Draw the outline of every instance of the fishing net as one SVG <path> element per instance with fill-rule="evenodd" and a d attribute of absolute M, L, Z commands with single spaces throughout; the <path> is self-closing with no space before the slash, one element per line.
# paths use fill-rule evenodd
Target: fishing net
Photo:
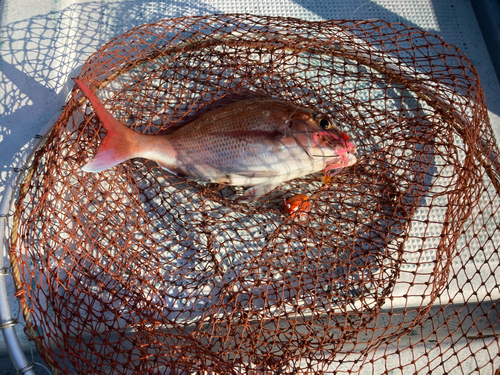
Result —
<path fill-rule="evenodd" d="M 218 373 L 349 373 L 361 371 L 464 371 L 463 363 L 472 363 L 472 370 L 493 371 L 499 340 L 489 333 L 499 321 L 498 308 L 493 301 L 498 297 L 498 232 L 499 182 L 496 146 L 476 70 L 460 50 L 421 29 L 378 21 L 334 21 L 318 22 L 246 15 L 175 18 L 137 27 L 108 43 L 86 61 L 79 78 L 95 91 L 113 115 L 141 134 L 159 134 L 181 125 L 201 108 L 241 88 L 255 90 L 328 115 L 356 144 L 359 161 L 324 184 L 316 174 L 290 181 L 249 205 L 236 201 L 244 189 L 190 181 L 169 174 L 150 161 L 134 159 L 100 173 L 84 173 L 79 168 L 92 158 L 106 133 L 88 101 L 76 89 L 25 177 L 19 193 L 11 238 L 10 256 L 28 335 L 55 373 L 181 373 L 203 371 Z M 311 211 L 304 215 L 285 215 L 283 201 L 298 194 L 309 195 Z M 471 336 L 481 344 L 471 351 Z"/>

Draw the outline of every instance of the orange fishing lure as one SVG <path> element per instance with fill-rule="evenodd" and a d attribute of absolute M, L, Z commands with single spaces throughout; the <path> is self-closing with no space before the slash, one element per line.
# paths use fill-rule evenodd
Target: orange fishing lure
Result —
<path fill-rule="evenodd" d="M 307 196 L 303 194 L 298 194 L 288 199 L 284 198 L 284 202 L 285 210 L 286 214 L 294 217 L 298 215 L 301 220 L 306 218 L 311 209 L 311 205 L 309 201 Z"/>

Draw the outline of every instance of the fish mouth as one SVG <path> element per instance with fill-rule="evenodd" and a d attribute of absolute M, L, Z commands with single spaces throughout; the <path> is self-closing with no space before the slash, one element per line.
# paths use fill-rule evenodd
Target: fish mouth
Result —
<path fill-rule="evenodd" d="M 350 147 L 345 155 L 347 156 L 346 164 L 346 168 L 347 167 L 354 165 L 357 161 L 357 149 L 353 144 L 352 147 Z"/>
<path fill-rule="evenodd" d="M 348 156 L 347 160 L 346 167 L 352 166 L 352 165 L 356 164 L 357 160 L 357 156 L 355 155 L 356 151 L 355 149 L 354 153 L 351 153 L 351 150 L 348 151 L 350 152 L 346 155 Z"/>
<path fill-rule="evenodd" d="M 353 143 L 342 137 L 342 138 L 331 132 L 326 131 L 322 132 L 315 132 L 313 141 L 316 146 L 321 148 L 322 146 L 330 149 L 330 152 L 322 151 L 325 153 L 322 155 L 312 155 L 314 156 L 318 156 L 329 157 L 334 156 L 340 157 L 341 161 L 339 165 L 343 167 L 348 167 L 356 164 L 358 160 L 357 155 L 358 151 L 356 146 Z"/>

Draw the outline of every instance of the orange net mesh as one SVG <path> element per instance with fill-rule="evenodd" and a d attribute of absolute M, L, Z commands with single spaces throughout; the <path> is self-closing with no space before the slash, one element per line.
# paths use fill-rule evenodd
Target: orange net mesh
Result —
<path fill-rule="evenodd" d="M 240 88 L 257 90 L 331 116 L 357 145 L 359 162 L 323 184 L 313 175 L 291 181 L 249 205 L 234 201 L 242 189 L 188 181 L 168 174 L 150 161 L 135 159 L 99 174 L 85 173 L 78 169 L 95 154 L 105 132 L 86 99 L 76 89 L 43 147 L 38 152 L 19 193 L 10 254 L 28 335 L 56 373 L 181 373 L 204 370 L 219 373 L 352 373 L 363 369 L 464 371 L 464 361 L 472 359 L 472 370 L 493 369 L 499 341 L 487 337 L 499 320 L 497 306 L 489 302 L 498 296 L 497 214 L 499 195 L 497 151 L 476 70 L 460 50 L 419 29 L 378 21 L 339 21 L 317 22 L 245 15 L 223 15 L 166 20 L 138 27 L 111 41 L 88 59 L 79 76 L 118 118 L 140 133 L 155 134 L 178 125 L 203 106 Z M 284 215 L 283 199 L 299 194 L 315 195 L 306 219 Z M 462 350 L 473 333 L 487 353 L 485 362 Z"/>

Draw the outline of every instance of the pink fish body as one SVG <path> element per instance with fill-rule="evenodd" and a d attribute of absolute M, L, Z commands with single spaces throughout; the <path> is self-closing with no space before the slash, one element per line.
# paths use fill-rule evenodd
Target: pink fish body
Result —
<path fill-rule="evenodd" d="M 236 186 L 249 186 L 240 201 L 250 201 L 269 192 L 283 182 L 328 168 L 340 168 L 352 165 L 356 162 L 356 149 L 353 144 L 328 118 L 288 102 L 260 95 L 237 101 L 209 111 L 169 134 L 161 135 L 146 135 L 135 132 L 116 120 L 106 109 L 94 93 L 80 80 L 74 79 L 81 91 L 89 100 L 108 133 L 94 158 L 81 169 L 88 172 L 99 172 L 130 159 L 138 157 L 154 160 L 162 167 L 179 176 L 192 179 Z"/>

